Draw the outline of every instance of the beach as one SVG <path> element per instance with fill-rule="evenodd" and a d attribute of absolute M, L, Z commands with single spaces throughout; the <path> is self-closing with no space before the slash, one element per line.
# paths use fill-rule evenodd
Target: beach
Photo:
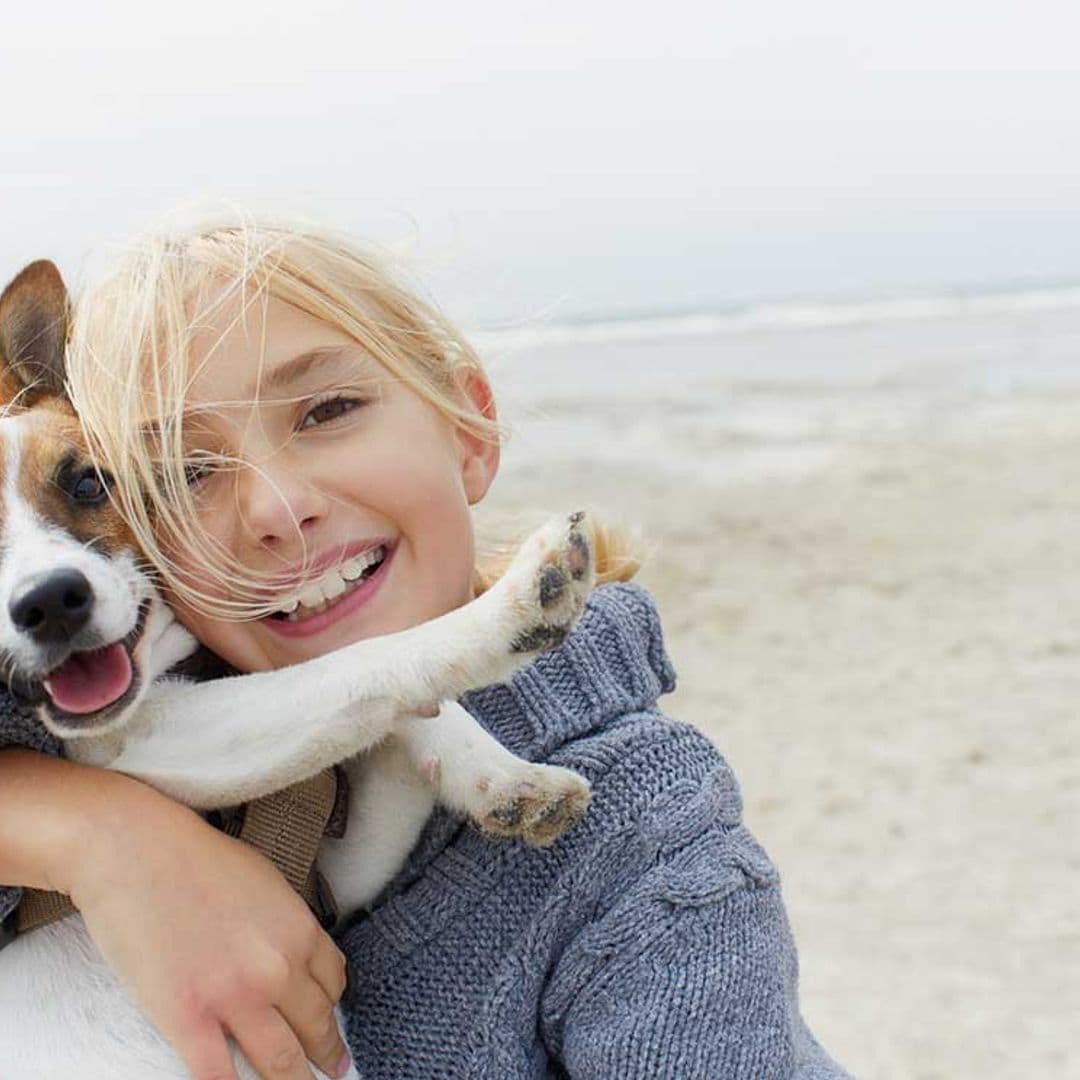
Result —
<path fill-rule="evenodd" d="M 1080 1011 L 1080 791 L 1076 707 L 1080 691 L 1080 302 L 1065 289 L 918 305 L 790 306 L 753 318 L 743 312 L 496 332 L 481 339 L 513 437 L 481 524 L 498 533 L 548 512 L 588 505 L 639 527 L 652 552 L 639 578 L 658 599 L 680 687 L 661 704 L 672 717 L 698 725 L 731 762 L 742 785 L 746 820 L 778 865 L 800 954 L 802 1011 L 820 1040 L 855 1076 L 885 1080 L 1015 1080 L 1080 1074 L 1080 1056 L 1070 1032 Z"/>

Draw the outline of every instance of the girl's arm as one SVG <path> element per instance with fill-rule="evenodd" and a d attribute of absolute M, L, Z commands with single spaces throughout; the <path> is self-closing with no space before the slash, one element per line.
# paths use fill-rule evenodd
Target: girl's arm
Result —
<path fill-rule="evenodd" d="M 814 1039 L 799 1014 L 796 994 L 797 962 L 777 882 L 756 880 L 737 868 L 717 863 L 703 848 L 700 861 L 689 855 L 688 865 L 671 877 L 663 873 L 646 875 L 605 918 L 588 928 L 588 944 L 571 962 L 580 964 L 580 981 L 560 1025 L 560 1059 L 570 1080 L 598 1080 L 617 1076 L 626 1080 L 681 1080 L 686 1077 L 723 1077 L 729 1080 L 851 1080 Z"/>
<path fill-rule="evenodd" d="M 297 895 L 263 856 L 211 828 L 191 811 L 128 777 L 21 749 L 0 750 L 0 881 L 67 892 L 82 914 L 95 943 L 164 1036 L 175 1046 L 196 1080 L 236 1078 L 225 1040 L 230 1033 L 266 1080 L 312 1080 L 308 1059 L 331 1075 L 342 1075 L 347 1057 L 331 1013 L 344 988 L 344 959 Z"/>
<path fill-rule="evenodd" d="M 5 688 L 0 685 L 0 748 L 15 746 L 32 749 L 51 754 L 60 754 L 60 742 L 38 722 L 21 711 Z M 21 897 L 21 888 L 0 884 L 0 918 L 5 918 L 18 904 Z M 3 868 L 4 851 L 0 851 L 0 882 L 21 880 L 20 877 L 4 877 Z M 26 884 L 33 884 L 28 878 Z"/>
<path fill-rule="evenodd" d="M 565 860 L 574 865 L 577 887 L 591 899 L 546 983 L 541 1010 L 541 1027 L 550 1055 L 562 1064 L 567 1080 L 680 1080 L 687 1077 L 724 1077 L 728 1080 L 851 1080 L 813 1039 L 799 1014 L 797 995 L 797 958 L 774 866 L 741 821 L 741 799 L 730 771 L 714 751 L 703 752 L 704 739 L 683 724 L 661 728 L 644 719 L 636 727 L 627 723 L 621 753 L 609 755 L 610 766 L 593 780 L 594 813 L 564 839 Z"/>

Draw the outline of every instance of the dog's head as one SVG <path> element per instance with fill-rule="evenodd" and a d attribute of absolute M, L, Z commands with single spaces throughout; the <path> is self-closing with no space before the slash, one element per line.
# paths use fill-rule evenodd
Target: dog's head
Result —
<path fill-rule="evenodd" d="M 64 739 L 100 735 L 122 726 L 145 687 L 176 659 L 176 626 L 141 561 L 135 541 L 109 497 L 110 477 L 95 467 L 63 386 L 69 303 L 61 276 L 52 262 L 40 261 L 25 268 L 0 295 L 0 676 L 14 695 L 33 710 L 49 730 Z"/>

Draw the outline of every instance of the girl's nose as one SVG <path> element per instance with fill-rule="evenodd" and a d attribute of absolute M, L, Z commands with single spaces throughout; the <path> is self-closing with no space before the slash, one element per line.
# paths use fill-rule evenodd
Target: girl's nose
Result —
<path fill-rule="evenodd" d="M 249 465 L 238 470 L 236 499 L 242 527 L 248 538 L 261 547 L 282 551 L 301 540 L 306 540 L 326 515 L 329 500 L 296 469 L 277 468 L 266 462 L 258 465 Z"/>

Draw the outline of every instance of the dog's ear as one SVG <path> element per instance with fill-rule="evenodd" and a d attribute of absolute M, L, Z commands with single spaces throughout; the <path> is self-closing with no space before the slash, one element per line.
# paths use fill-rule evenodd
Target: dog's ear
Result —
<path fill-rule="evenodd" d="M 31 400 L 43 396 L 65 396 L 65 347 L 68 333 L 69 305 L 68 293 L 58 269 L 50 260 L 39 260 L 25 267 L 6 288 L 0 298 L 0 384 L 5 402 L 18 394 L 28 405 Z"/>

